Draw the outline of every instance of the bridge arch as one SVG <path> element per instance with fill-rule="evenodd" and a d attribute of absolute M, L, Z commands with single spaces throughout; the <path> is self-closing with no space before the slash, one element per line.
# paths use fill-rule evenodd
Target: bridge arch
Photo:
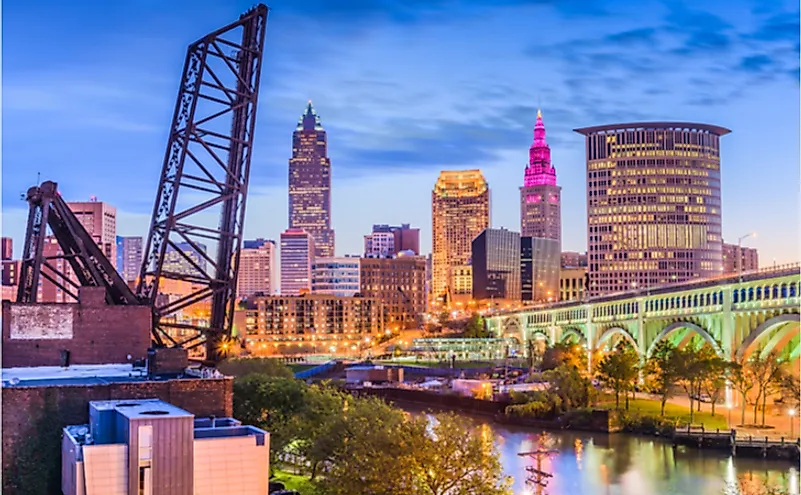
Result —
<path fill-rule="evenodd" d="M 500 337 L 511 337 L 516 338 L 521 342 L 525 340 L 524 326 L 518 317 L 514 316 L 504 318 L 501 322 L 500 329 L 501 333 Z"/>
<path fill-rule="evenodd" d="M 767 335 L 779 325 L 790 322 L 801 323 L 801 316 L 797 313 L 785 313 L 774 317 L 767 320 L 761 324 L 745 338 L 737 351 L 736 356 L 738 360 L 750 354 L 764 335 Z M 793 333 L 789 330 L 797 330 L 797 326 L 788 326 L 783 333 Z M 777 341 L 771 340 L 774 349 L 784 338 L 781 338 Z"/>
<path fill-rule="evenodd" d="M 559 341 L 563 343 L 568 342 L 571 336 L 575 336 L 578 341 L 578 343 L 582 345 L 586 345 L 587 340 L 583 333 L 579 330 L 575 328 L 569 328 L 563 331 Z"/>
<path fill-rule="evenodd" d="M 708 343 L 712 346 L 718 356 L 724 357 L 724 353 L 719 344 L 707 331 L 695 323 L 683 321 L 670 323 L 665 329 L 664 328 L 656 338 L 649 346 L 645 357 L 650 357 L 658 343 L 674 332 L 683 328 L 688 329 L 700 336 Z"/>
<path fill-rule="evenodd" d="M 599 338 L 596 346 L 595 347 L 596 350 L 601 348 L 610 338 L 616 334 L 622 335 L 632 346 L 639 354 L 639 346 L 637 342 L 633 336 L 625 329 L 620 327 L 611 327 L 607 328 Z"/>
<path fill-rule="evenodd" d="M 542 328 L 535 328 L 528 332 L 528 337 L 533 338 L 538 335 L 540 335 L 544 337 L 547 345 L 551 345 L 552 341 L 551 337 L 547 330 Z"/>

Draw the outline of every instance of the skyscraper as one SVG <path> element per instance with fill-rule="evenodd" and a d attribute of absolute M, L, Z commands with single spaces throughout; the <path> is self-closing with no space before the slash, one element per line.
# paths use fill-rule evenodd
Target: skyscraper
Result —
<path fill-rule="evenodd" d="M 243 241 L 243 246 L 240 255 L 237 285 L 237 297 L 248 297 L 258 293 L 265 295 L 272 295 L 277 291 L 276 282 L 277 277 L 276 248 L 275 241 L 262 239 Z"/>
<path fill-rule="evenodd" d="M 314 259 L 315 245 L 314 238 L 308 233 L 300 229 L 291 228 L 280 234 L 281 278 L 281 295 L 298 295 L 311 292 L 312 270 L 312 264 Z"/>
<path fill-rule="evenodd" d="M 194 275 L 201 276 L 206 273 L 207 265 L 207 261 L 204 255 L 207 251 L 207 247 L 197 242 L 198 250 L 189 243 L 176 243 L 177 249 L 170 245 L 167 246 L 162 270 L 172 273 L 187 275 Z"/>
<path fill-rule="evenodd" d="M 432 297 L 441 301 L 444 295 L 449 304 L 456 290 L 454 279 L 468 272 L 473 239 L 485 229 L 489 227 L 490 196 L 488 184 L 480 170 L 467 170 L 465 171 L 445 171 L 441 172 L 432 192 Z M 471 293 L 465 287 L 460 287 L 460 292 Z"/>
<path fill-rule="evenodd" d="M 302 116 L 293 134 L 293 144 L 292 157 L 289 161 L 289 229 L 302 229 L 314 237 L 315 245 L 315 257 L 334 257 L 335 236 L 331 226 L 331 163 L 327 155 L 327 136 L 310 100 L 305 112 Z"/>
<path fill-rule="evenodd" d="M 521 237 L 521 256 L 520 260 L 521 272 L 521 289 L 522 301 L 543 302 L 557 301 L 559 296 L 560 266 L 560 257 L 559 244 L 557 240 L 531 236 Z"/>
<path fill-rule="evenodd" d="M 142 248 L 143 244 L 143 238 L 138 236 L 136 237 L 130 237 L 116 236 L 117 252 L 117 270 L 126 282 L 130 282 L 135 281 L 139 275 L 143 256 Z"/>
<path fill-rule="evenodd" d="M 551 152 L 546 140 L 546 132 L 541 113 L 538 110 L 534 133 L 534 139 L 529 151 L 529 161 L 525 170 L 524 185 L 520 188 L 521 198 L 521 236 L 536 237 L 556 240 L 561 242 L 561 209 L 560 200 L 561 189 L 556 183 L 556 171 L 551 162 Z"/>
<path fill-rule="evenodd" d="M 719 275 L 723 272 L 721 221 L 720 138 L 732 131 L 715 125 L 674 122 L 653 122 L 609 125 L 575 129 L 586 137 L 589 283 L 588 291 L 590 296 Z"/>
<path fill-rule="evenodd" d="M 472 295 L 474 300 L 501 299 L 515 301 L 521 300 L 521 289 L 520 278 L 521 274 L 520 263 L 521 238 L 519 233 L 503 229 L 495 229 L 487 228 L 472 241 Z"/>
<path fill-rule="evenodd" d="M 91 197 L 89 202 L 69 202 L 68 206 L 81 224 L 101 249 L 110 262 L 116 267 L 117 260 L 116 247 L 116 208 L 104 202 L 98 201 L 95 197 Z"/>
<path fill-rule="evenodd" d="M 326 294 L 344 297 L 348 297 L 356 295 L 360 290 L 360 264 L 361 258 L 357 257 L 338 257 L 334 258 L 316 258 L 312 264 L 312 294 Z"/>

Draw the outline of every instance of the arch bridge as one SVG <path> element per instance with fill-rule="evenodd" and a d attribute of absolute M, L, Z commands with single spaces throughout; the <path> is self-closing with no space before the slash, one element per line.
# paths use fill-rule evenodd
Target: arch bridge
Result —
<path fill-rule="evenodd" d="M 720 356 L 726 359 L 747 358 L 757 352 L 764 356 L 773 351 L 779 352 L 785 359 L 797 359 L 801 353 L 799 338 L 799 307 L 801 303 L 801 265 L 796 264 L 722 277 L 631 291 L 579 301 L 570 301 L 528 308 L 486 317 L 488 327 L 497 337 L 515 337 L 524 342 L 534 338 L 544 338 L 549 342 L 573 342 L 583 345 L 591 357 L 594 352 L 611 347 L 622 339 L 629 341 L 644 360 L 660 341 L 667 339 L 680 347 L 695 339 L 701 339 L 713 347 Z"/>

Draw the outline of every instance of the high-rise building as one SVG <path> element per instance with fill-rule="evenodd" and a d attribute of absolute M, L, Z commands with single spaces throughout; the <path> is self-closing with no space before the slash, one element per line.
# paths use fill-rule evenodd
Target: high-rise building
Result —
<path fill-rule="evenodd" d="M 697 123 L 654 122 L 608 125 L 575 129 L 586 137 L 589 291 L 590 296 L 720 275 L 723 270 L 721 224 L 720 137 L 731 132 L 723 127 Z"/>
<path fill-rule="evenodd" d="M 374 298 L 382 303 L 385 311 L 385 324 L 392 328 L 414 328 L 419 322 L 419 316 L 426 311 L 427 306 L 426 279 L 426 260 L 422 257 L 400 255 L 392 258 L 365 258 L 361 260 L 361 271 L 360 292 L 362 296 Z"/>
<path fill-rule="evenodd" d="M 327 135 L 321 124 L 320 119 L 309 100 L 305 113 L 302 115 L 293 135 L 293 144 L 292 157 L 289 161 L 289 229 L 302 229 L 314 237 L 315 247 L 315 256 L 325 258 L 335 256 L 335 236 L 331 226 L 331 162 L 327 155 Z"/>
<path fill-rule="evenodd" d="M 503 229 L 497 229 L 487 228 L 472 241 L 472 296 L 475 301 L 496 299 L 514 301 L 521 301 L 521 285 L 520 281 L 521 271 L 521 237 L 519 233 Z"/>
<path fill-rule="evenodd" d="M 551 151 L 546 140 L 546 132 L 541 113 L 538 110 L 534 133 L 534 138 L 529 150 L 529 161 L 525 170 L 524 185 L 520 188 L 521 200 L 521 236 L 551 239 L 561 242 L 561 189 L 556 182 L 556 171 L 551 162 Z"/>
<path fill-rule="evenodd" d="M 582 267 L 587 267 L 587 253 L 571 252 L 561 252 L 561 265 L 563 268 Z"/>
<path fill-rule="evenodd" d="M 409 224 L 402 224 L 401 226 L 379 225 L 373 225 L 371 234 L 364 236 L 365 256 L 391 256 L 404 251 L 412 251 L 415 255 L 419 255 L 420 251 L 419 244 L 419 228 L 411 228 Z"/>
<path fill-rule="evenodd" d="M 101 249 L 110 262 L 116 267 L 117 259 L 116 248 L 117 250 L 116 237 L 116 208 L 104 202 L 98 201 L 94 196 L 87 202 L 69 202 L 68 206 L 78 220 Z"/>
<path fill-rule="evenodd" d="M 207 248 L 204 244 L 196 243 L 197 249 L 191 244 L 185 243 L 176 243 L 174 248 L 171 244 L 167 246 L 164 261 L 162 266 L 162 270 L 174 274 L 193 275 L 197 276 L 206 273 L 207 267 L 207 260 L 206 258 Z"/>
<path fill-rule="evenodd" d="M 312 270 L 312 264 L 315 257 L 315 242 L 313 236 L 301 229 L 291 228 L 281 233 L 280 239 L 281 279 L 281 295 L 288 296 L 304 294 L 311 292 Z"/>
<path fill-rule="evenodd" d="M 360 263 L 361 259 L 357 257 L 337 257 L 333 258 L 316 258 L 312 265 L 312 293 L 317 294 L 325 294 L 344 297 L 355 296 L 360 290 Z"/>
<path fill-rule="evenodd" d="M 138 278 L 143 256 L 143 237 L 132 237 L 116 236 L 117 270 L 126 282 L 133 282 Z"/>
<path fill-rule="evenodd" d="M 520 259 L 521 279 L 521 295 L 523 301 L 536 302 L 550 302 L 557 301 L 559 296 L 560 262 L 559 241 L 552 239 L 547 239 L 536 237 L 521 237 Z"/>
<path fill-rule="evenodd" d="M 488 184 L 480 170 L 468 170 L 464 171 L 445 171 L 441 172 L 432 192 L 432 297 L 449 304 L 454 295 L 456 271 L 463 274 L 469 264 L 473 239 L 485 229 L 489 227 L 490 196 Z"/>
<path fill-rule="evenodd" d="M 587 267 L 563 267 L 560 271 L 560 290 L 559 301 L 583 300 L 585 295 L 585 288 L 587 276 Z"/>
<path fill-rule="evenodd" d="M 4 261 L 13 259 L 13 242 L 12 238 L 8 237 L 2 237 L 0 241 L 0 259 Z"/>
<path fill-rule="evenodd" d="M 0 257 L 2 261 L 2 286 L 7 287 L 15 286 L 18 284 L 19 262 L 18 260 L 13 260 L 13 243 L 12 238 L 4 237 L 2 239 L 2 252 Z"/>
<path fill-rule="evenodd" d="M 237 297 L 248 297 L 255 294 L 272 295 L 277 291 L 276 248 L 275 241 L 260 238 L 255 240 L 245 240 L 240 253 L 237 286 Z"/>
<path fill-rule="evenodd" d="M 723 272 L 726 274 L 734 274 L 754 270 L 758 270 L 759 264 L 758 249 L 739 246 L 735 244 L 726 244 L 724 243 L 722 247 L 723 257 Z M 738 252 L 739 254 L 739 265 L 738 262 Z"/>
<path fill-rule="evenodd" d="M 42 267 L 42 274 L 37 291 L 37 301 L 48 303 L 77 303 L 78 290 L 73 284 L 77 284 L 77 280 L 72 272 L 72 268 L 68 261 L 62 257 L 64 254 L 56 238 L 52 236 L 46 236 L 42 252 L 44 257 L 49 259 L 48 263 L 64 276 L 58 275 L 47 267 Z M 54 279 L 55 283 L 43 275 L 48 275 Z"/>

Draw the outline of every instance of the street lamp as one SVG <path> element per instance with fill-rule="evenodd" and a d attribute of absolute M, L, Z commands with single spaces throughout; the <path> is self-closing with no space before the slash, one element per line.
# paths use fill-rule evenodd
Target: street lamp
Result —
<path fill-rule="evenodd" d="M 752 237 L 756 237 L 756 232 L 752 232 L 742 236 L 738 238 L 737 248 L 736 257 L 737 255 L 736 266 L 738 275 L 740 275 L 740 280 L 741 282 L 742 262 L 742 253 L 741 249 L 742 241 L 747 238 Z"/>
<path fill-rule="evenodd" d="M 794 436 L 794 423 L 795 409 L 791 409 L 789 410 L 790 420 L 790 437 L 793 438 Z"/>

